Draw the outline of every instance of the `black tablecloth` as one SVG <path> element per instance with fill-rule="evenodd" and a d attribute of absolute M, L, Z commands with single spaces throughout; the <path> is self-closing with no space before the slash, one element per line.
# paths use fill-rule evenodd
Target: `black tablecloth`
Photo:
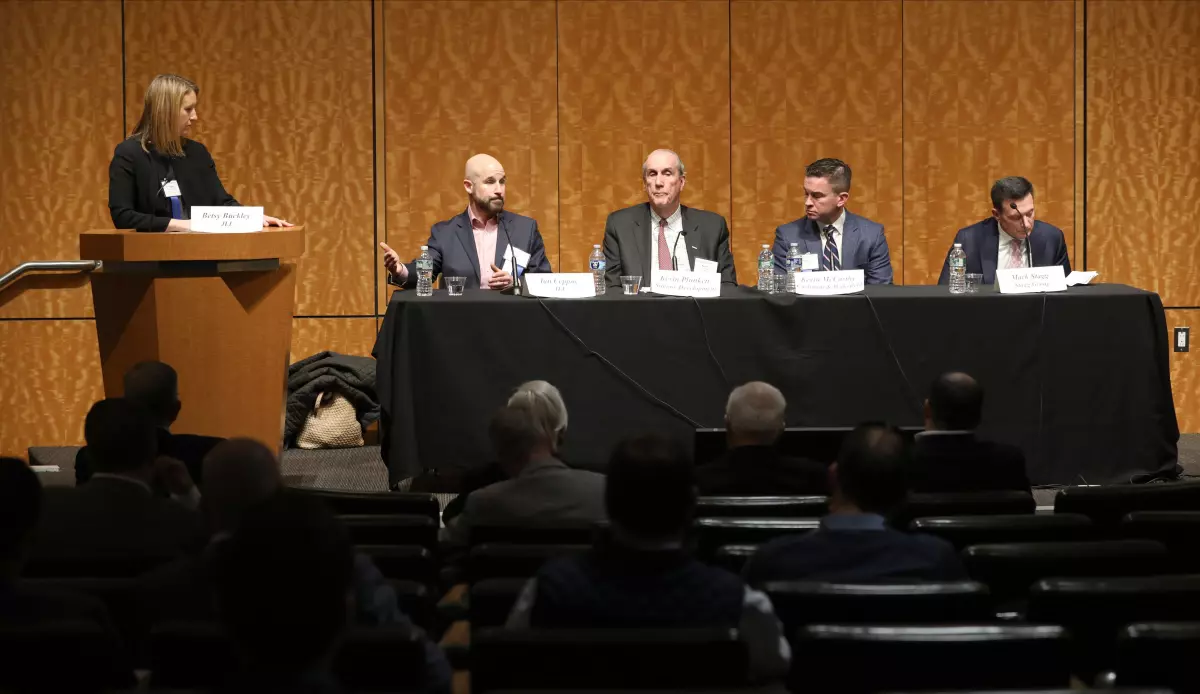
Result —
<path fill-rule="evenodd" d="M 871 286 L 862 294 L 834 297 L 767 296 L 746 287 L 726 287 L 721 298 L 700 300 L 612 294 L 587 300 L 542 300 L 480 291 L 420 298 L 413 292 L 394 292 L 374 350 L 382 409 L 383 455 L 394 481 L 431 469 L 460 472 L 490 459 L 487 419 L 523 380 L 544 379 L 560 387 L 570 414 L 565 459 L 587 467 L 602 467 L 616 441 L 632 433 L 659 430 L 691 443 L 695 426 L 722 427 L 724 407 L 732 386 L 758 379 L 777 385 L 788 400 L 788 426 L 849 426 L 869 419 L 918 426 L 928 385 L 942 371 L 963 370 L 978 378 L 986 389 L 982 435 L 1023 447 L 1033 484 L 1123 483 L 1140 474 L 1172 471 L 1176 465 L 1178 432 L 1169 376 L 1165 315 L 1158 295 L 1120 285 L 1097 285 L 1049 295 L 949 294 L 944 287 Z"/>

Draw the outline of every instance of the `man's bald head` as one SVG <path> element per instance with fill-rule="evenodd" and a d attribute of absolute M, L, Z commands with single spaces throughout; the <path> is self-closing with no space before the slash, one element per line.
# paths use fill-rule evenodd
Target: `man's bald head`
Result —
<path fill-rule="evenodd" d="M 278 462 L 273 452 L 259 442 L 249 439 L 234 439 L 224 440 L 215 446 L 203 459 L 203 482 L 202 497 L 204 507 L 216 531 L 229 531 L 235 526 L 245 511 L 273 497 L 282 487 L 282 479 Z"/>
<path fill-rule="evenodd" d="M 726 425 L 732 445 L 770 445 L 776 441 L 784 429 L 785 421 L 786 400 L 778 389 L 766 382 L 754 381 L 741 385 L 732 391 L 727 402 L 726 413 Z"/>
<path fill-rule="evenodd" d="M 927 419 L 931 421 L 936 429 L 945 430 L 974 430 L 979 426 L 982 414 L 983 390 L 976 380 L 968 374 L 961 372 L 948 372 L 938 377 L 931 386 L 927 404 Z"/>
<path fill-rule="evenodd" d="M 143 361 L 132 367 L 123 376 L 124 398 L 137 404 L 146 410 L 154 419 L 157 426 L 168 427 L 176 420 L 181 407 L 178 394 L 178 377 L 176 371 L 169 365 L 159 361 Z"/>
<path fill-rule="evenodd" d="M 490 218 L 504 209 L 506 180 L 506 175 L 502 166 L 498 160 L 487 154 L 480 153 L 469 158 L 466 164 L 464 174 L 464 187 L 477 214 L 485 218 Z"/>

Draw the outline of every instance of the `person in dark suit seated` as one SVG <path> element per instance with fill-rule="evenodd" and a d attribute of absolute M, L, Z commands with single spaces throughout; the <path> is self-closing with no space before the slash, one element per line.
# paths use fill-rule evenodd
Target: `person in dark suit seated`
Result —
<path fill-rule="evenodd" d="M 780 538 L 764 544 L 749 560 L 744 571 L 747 582 L 755 586 L 769 581 L 802 580 L 857 582 L 893 579 L 953 580 L 965 578 L 965 571 L 951 545 L 940 538 L 918 534 L 908 534 L 889 528 L 885 522 L 886 514 L 903 502 L 907 494 L 905 477 L 908 458 L 903 435 L 895 428 L 879 424 L 864 424 L 854 429 L 844 440 L 837 461 L 830 468 L 830 513 L 822 519 L 819 529 L 807 535 Z"/>
<path fill-rule="evenodd" d="M 776 444 L 785 427 L 786 400 L 778 389 L 764 382 L 749 382 L 733 390 L 728 399 L 725 418 L 728 452 L 720 459 L 697 467 L 695 473 L 697 487 L 701 495 L 827 495 L 827 465 L 809 460 L 785 457 L 779 454 Z"/>
<path fill-rule="evenodd" d="M 865 284 L 892 284 L 893 276 L 889 250 L 883 225 L 850 212 L 844 207 L 850 196 L 851 182 L 851 168 L 839 159 L 819 159 L 806 168 L 804 183 L 806 216 L 777 228 L 773 252 L 776 271 L 787 273 L 787 256 L 791 244 L 797 244 L 801 254 L 813 253 L 818 256 L 818 271 L 863 269 Z"/>
<path fill-rule="evenodd" d="M 526 584 L 507 621 L 508 628 L 697 628 L 720 627 L 738 630 L 748 649 L 751 680 L 768 681 L 785 674 L 791 653 L 768 597 L 747 587 L 738 577 L 722 569 L 699 563 L 685 549 L 685 538 L 690 527 L 696 501 L 690 461 L 680 444 L 660 436 L 641 436 L 621 442 L 611 456 L 605 498 L 610 524 L 607 535 L 587 554 L 550 561 Z"/>
<path fill-rule="evenodd" d="M 1035 218 L 1034 191 L 1032 183 L 1023 177 L 1006 177 L 996 181 L 991 190 L 992 216 L 984 220 L 958 231 L 947 254 L 938 282 L 941 286 L 949 283 L 949 255 L 955 243 L 961 243 L 966 254 L 966 273 L 982 275 L 983 284 L 994 284 L 997 269 L 1014 269 L 1060 265 L 1066 274 L 1070 274 L 1071 266 L 1063 232 L 1058 228 Z"/>
<path fill-rule="evenodd" d="M 172 500 L 155 496 L 151 487 L 162 477 L 177 479 L 186 478 L 187 472 L 177 460 L 157 459 L 157 443 L 154 423 L 141 407 L 125 399 L 111 398 L 96 402 L 85 419 L 85 436 L 94 473 L 87 483 L 79 487 L 46 489 L 44 510 L 33 554 L 33 561 L 104 559 L 168 559 L 203 545 L 205 535 L 199 514 Z M 170 487 L 179 487 L 179 482 L 169 482 Z"/>
<path fill-rule="evenodd" d="M 28 625 L 51 621 L 76 620 L 99 623 L 117 640 L 106 606 L 96 599 L 63 591 L 35 588 L 22 584 L 19 580 L 31 548 L 43 501 L 43 490 L 36 474 L 22 459 L 0 457 L 0 626 Z"/>
<path fill-rule="evenodd" d="M 320 694 L 342 691 L 330 668 L 339 638 L 347 628 L 347 604 L 352 594 L 353 551 L 347 531 L 319 499 L 293 494 L 279 494 L 245 513 L 236 531 L 221 545 L 212 562 L 214 603 L 220 620 L 241 662 L 241 671 L 228 690 L 239 692 L 298 692 Z"/>
<path fill-rule="evenodd" d="M 910 491 L 927 493 L 972 492 L 1012 490 L 1030 492 L 1031 488 L 1026 472 L 1024 454 L 1017 446 L 980 440 L 974 431 L 980 425 L 984 395 L 982 387 L 969 374 L 954 372 L 943 374 L 934 381 L 924 405 L 925 431 L 916 434 L 909 476 Z"/>
<path fill-rule="evenodd" d="M 489 433 L 502 468 L 507 479 L 472 492 L 460 515 L 448 523 L 442 534 L 443 543 L 460 547 L 469 544 L 471 526 L 587 524 L 604 520 L 604 475 L 568 467 L 557 458 L 560 432 L 566 427 L 559 408 L 545 391 L 518 391 L 511 402 L 497 411 L 489 424 Z"/>
<path fill-rule="evenodd" d="M 686 169 L 679 155 L 670 150 L 660 149 L 651 153 L 642 165 L 642 183 L 649 201 L 613 212 L 607 217 L 603 241 L 603 248 L 606 261 L 606 282 L 608 287 L 621 287 L 621 276 L 636 275 L 642 277 L 641 286 L 652 286 L 652 273 L 657 270 L 695 271 L 697 259 L 713 262 L 723 284 L 736 285 L 736 272 L 730 246 L 730 236 L 726 220 L 719 214 L 680 205 L 680 196 L 686 184 Z"/>
<path fill-rule="evenodd" d="M 222 439 L 217 437 L 172 433 L 171 428 L 183 407 L 178 395 L 178 374 L 170 365 L 157 361 L 147 361 L 136 364 L 123 377 L 124 398 L 141 406 L 150 414 L 157 427 L 158 455 L 181 461 L 186 467 L 190 478 L 196 485 L 202 482 L 202 459 Z M 75 467 L 76 485 L 85 483 L 92 476 L 92 467 L 86 445 L 77 452 Z"/>
<path fill-rule="evenodd" d="M 502 291 L 514 287 L 514 271 L 518 279 L 523 272 L 546 273 L 553 272 L 535 219 L 505 211 L 507 177 L 499 161 L 487 154 L 477 154 L 467 161 L 463 182 L 468 198 L 468 209 L 451 219 L 434 224 L 426 245 L 433 262 L 431 278 L 460 276 L 465 278 L 465 289 L 479 288 Z M 400 261 L 399 254 L 381 241 L 389 283 L 404 288 L 415 288 L 418 280 L 416 262 L 405 264 Z"/>
<path fill-rule="evenodd" d="M 187 137 L 198 119 L 197 105 L 200 89 L 195 83 L 178 75 L 160 74 L 151 81 L 145 94 L 143 111 L 130 137 L 116 146 L 109 170 L 109 209 L 115 228 L 159 232 L 190 231 L 190 209 L 194 206 L 240 206 L 239 202 L 225 190 L 217 174 L 215 163 L 204 145 Z M 263 226 L 292 226 L 290 222 L 264 215 Z"/>

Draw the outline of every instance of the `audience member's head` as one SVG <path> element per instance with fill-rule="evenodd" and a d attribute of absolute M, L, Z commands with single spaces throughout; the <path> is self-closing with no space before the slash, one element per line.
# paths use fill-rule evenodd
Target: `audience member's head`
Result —
<path fill-rule="evenodd" d="M 696 492 L 692 476 L 692 463 L 681 445 L 674 440 L 658 435 L 646 435 L 627 439 L 618 444 L 609 462 L 605 493 L 605 503 L 614 538 L 630 544 L 649 547 L 681 541 L 690 524 L 696 500 Z"/>
<path fill-rule="evenodd" d="M 155 425 L 149 414 L 140 406 L 126 398 L 107 398 L 94 404 L 86 416 L 84 430 L 88 453 L 95 473 L 114 474 L 140 478 L 148 481 L 153 478 L 154 472 L 153 464 L 156 457 L 158 445 Z"/>
<path fill-rule="evenodd" d="M 9 582 L 19 576 L 29 550 L 40 513 L 42 496 L 42 488 L 35 472 L 22 459 L 3 457 L 0 461 L 0 582 Z"/>
<path fill-rule="evenodd" d="M 536 380 L 523 383 L 517 387 L 507 404 L 511 406 L 525 402 L 540 401 L 540 406 L 545 408 L 549 412 L 555 433 L 553 451 L 556 452 L 561 448 L 568 424 L 568 413 L 560 392 L 555 386 L 544 380 Z"/>
<path fill-rule="evenodd" d="M 514 403 L 500 408 L 493 416 L 489 424 L 489 435 L 500 465 L 507 477 L 512 478 L 519 474 L 529 462 L 551 458 L 557 448 L 556 417 L 548 399 L 541 397 L 520 398 Z"/>
<path fill-rule="evenodd" d="M 213 532 L 228 532 L 233 530 L 248 510 L 263 503 L 277 494 L 283 486 L 279 465 L 273 452 L 257 441 L 241 438 L 222 440 L 203 459 L 202 505 Z"/>
<path fill-rule="evenodd" d="M 133 366 L 130 370 L 125 372 L 125 398 L 142 406 L 154 419 L 154 423 L 161 427 L 170 427 L 178 416 L 181 405 L 179 401 L 179 376 L 171 366 L 158 361 L 143 361 Z"/>
<path fill-rule="evenodd" d="M 842 443 L 836 463 L 830 467 L 831 511 L 842 513 L 874 513 L 885 515 L 903 501 L 907 494 L 906 468 L 908 451 L 903 435 L 894 427 L 877 423 L 861 424 L 848 434 Z"/>
<path fill-rule="evenodd" d="M 285 492 L 246 512 L 235 533 L 219 547 L 213 566 L 213 591 L 220 620 L 244 661 L 252 671 L 265 674 L 286 675 L 324 668 L 346 623 L 350 602 L 353 550 L 345 528 L 319 499 Z"/>
<path fill-rule="evenodd" d="M 924 404 L 925 428 L 931 431 L 968 431 L 976 429 L 981 421 L 983 398 L 983 389 L 972 376 L 961 372 L 950 372 L 941 375 L 931 384 L 929 396 Z"/>
<path fill-rule="evenodd" d="M 782 433 L 785 426 L 786 401 L 782 393 L 772 385 L 758 380 L 741 385 L 733 390 L 728 399 L 725 414 L 728 444 L 729 448 L 757 445 L 773 445 Z"/>

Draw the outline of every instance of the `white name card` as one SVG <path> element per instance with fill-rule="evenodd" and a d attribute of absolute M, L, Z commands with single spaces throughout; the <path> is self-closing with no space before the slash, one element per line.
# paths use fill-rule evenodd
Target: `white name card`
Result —
<path fill-rule="evenodd" d="M 864 291 L 865 284 L 865 275 L 862 269 L 815 272 L 795 272 L 795 293 L 799 295 L 816 296 L 828 296 L 850 294 Z"/>
<path fill-rule="evenodd" d="M 652 274 L 651 291 L 656 294 L 681 297 L 712 298 L 720 296 L 721 275 L 715 272 L 701 273 L 661 270 Z"/>
<path fill-rule="evenodd" d="M 529 294 L 536 297 L 573 299 L 594 297 L 596 292 L 594 279 L 592 273 L 534 273 L 521 275 Z"/>
<path fill-rule="evenodd" d="M 1045 267 L 997 270 L 996 278 L 1000 294 L 1020 294 L 1065 291 L 1067 287 L 1062 266 L 1055 265 Z"/>
<path fill-rule="evenodd" d="M 191 231 L 209 233 L 242 233 L 259 232 L 263 227 L 263 207 L 194 206 L 191 209 Z"/>
<path fill-rule="evenodd" d="M 1090 284 L 1099 274 L 1097 271 L 1074 271 L 1066 276 L 1065 282 L 1068 287 L 1073 286 Z"/>

